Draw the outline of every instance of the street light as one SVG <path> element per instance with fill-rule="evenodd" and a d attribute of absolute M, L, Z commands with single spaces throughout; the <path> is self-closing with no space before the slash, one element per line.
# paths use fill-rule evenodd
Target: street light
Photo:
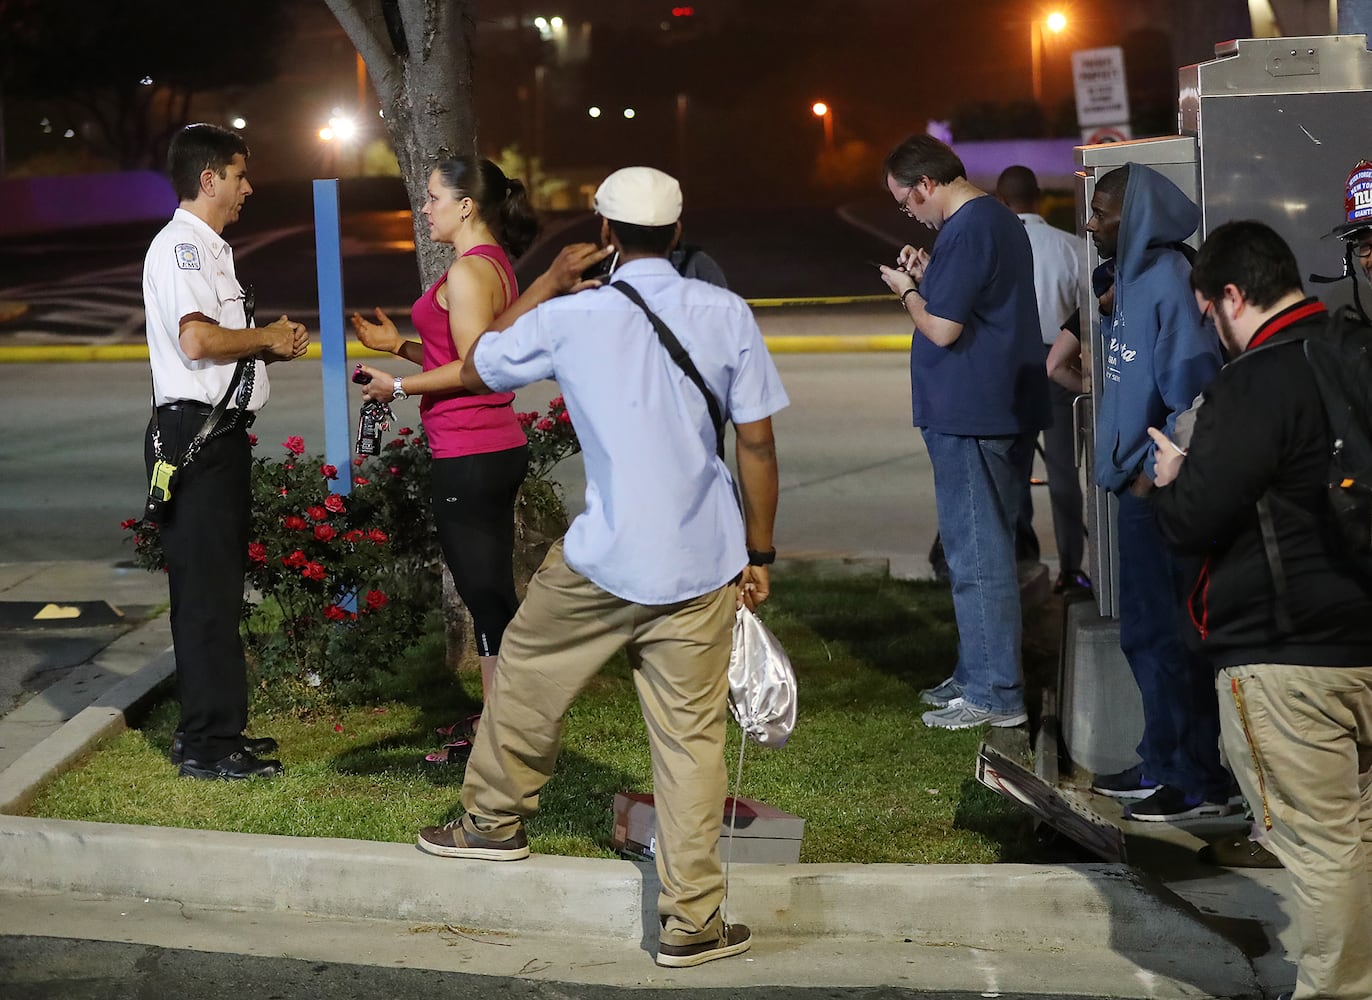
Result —
<path fill-rule="evenodd" d="M 833 109 L 823 101 L 817 101 L 812 106 L 811 111 L 817 117 L 822 119 L 823 123 L 826 149 L 832 150 L 833 144 Z"/>
<path fill-rule="evenodd" d="M 1043 102 L 1043 68 L 1045 43 L 1044 28 L 1054 34 L 1060 34 L 1067 26 L 1067 17 L 1061 11 L 1052 11 L 1043 19 L 1036 18 L 1031 24 L 1031 56 L 1032 90 L 1035 103 L 1041 106 Z"/>

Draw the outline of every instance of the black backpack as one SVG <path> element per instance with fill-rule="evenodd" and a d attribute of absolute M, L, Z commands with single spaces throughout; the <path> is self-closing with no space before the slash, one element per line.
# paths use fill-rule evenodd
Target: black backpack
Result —
<path fill-rule="evenodd" d="M 1334 541 L 1352 569 L 1372 587 L 1372 330 L 1352 307 L 1346 306 L 1332 313 L 1323 334 L 1304 338 L 1303 349 L 1326 412 L 1331 438 L 1327 477 L 1331 528 Z M 1286 591 L 1285 576 L 1277 546 L 1268 497 L 1258 501 L 1259 522 L 1278 598 Z M 1277 600 L 1278 625 L 1286 629 L 1284 601 Z"/>

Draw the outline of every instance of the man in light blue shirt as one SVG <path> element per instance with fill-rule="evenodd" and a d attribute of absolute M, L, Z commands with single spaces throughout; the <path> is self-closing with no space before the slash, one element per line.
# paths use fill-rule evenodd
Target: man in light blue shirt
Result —
<path fill-rule="evenodd" d="M 610 174 L 595 196 L 605 247 L 571 245 L 469 351 L 461 374 L 470 392 L 508 391 L 541 379 L 557 379 L 582 447 L 587 481 L 584 509 L 531 581 L 526 599 L 504 635 L 493 691 L 479 726 L 463 789 L 463 818 L 419 833 L 419 848 L 440 856 L 514 861 L 530 854 L 523 821 L 537 809 L 538 793 L 553 773 L 565 710 L 614 652 L 624 647 L 631 663 L 651 743 L 656 816 L 661 929 L 657 963 L 682 968 L 742 953 L 751 945 L 749 929 L 723 919 L 724 882 L 718 847 L 726 788 L 723 754 L 732 627 L 737 605 L 754 606 L 767 598 L 778 482 L 771 416 L 789 402 L 755 321 L 745 302 L 725 289 L 678 275 L 666 257 L 680 237 L 681 191 L 675 179 L 652 168 L 632 167 Z M 722 419 L 735 424 L 739 496 L 722 454 L 722 435 L 705 394 L 660 340 L 649 311 L 679 340 Z M 584 270 L 610 258 L 612 280 L 583 279 Z"/>

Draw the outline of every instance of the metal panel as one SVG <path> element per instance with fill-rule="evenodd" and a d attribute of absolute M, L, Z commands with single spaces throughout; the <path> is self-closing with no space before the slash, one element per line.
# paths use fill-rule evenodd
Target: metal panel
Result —
<path fill-rule="evenodd" d="M 1359 159 L 1372 156 L 1372 139 L 1365 124 L 1372 119 L 1372 57 L 1363 34 L 1306 38 L 1237 40 L 1217 51 L 1218 59 L 1182 69 L 1181 130 L 1197 137 L 1201 169 L 1202 231 L 1205 235 L 1224 222 L 1240 218 L 1261 220 L 1279 232 L 1296 254 L 1303 275 L 1341 275 L 1344 265 L 1344 244 L 1326 235 L 1343 220 L 1344 190 L 1348 174 Z M 1333 307 L 1352 300 L 1352 282 L 1334 285 L 1312 284 L 1307 289 Z"/>
<path fill-rule="evenodd" d="M 1186 195 L 1196 201 L 1199 185 L 1196 162 L 1197 144 L 1192 136 L 1173 136 L 1079 147 L 1075 148 L 1078 167 L 1076 190 L 1078 230 L 1083 235 L 1097 178 L 1126 163 L 1143 163 L 1173 181 Z M 1087 474 L 1086 522 L 1087 528 L 1087 555 L 1097 606 L 1102 617 L 1118 616 L 1118 545 L 1115 531 L 1118 503 L 1114 496 L 1094 484 L 1094 425 L 1089 419 L 1084 430 L 1086 434 L 1085 455 Z M 1079 285 L 1082 316 L 1089 321 L 1089 337 L 1083 324 L 1083 372 L 1089 372 L 1088 389 L 1102 383 L 1104 348 L 1099 314 L 1089 278 L 1101 261 L 1092 242 L 1087 240 L 1082 277 Z"/>

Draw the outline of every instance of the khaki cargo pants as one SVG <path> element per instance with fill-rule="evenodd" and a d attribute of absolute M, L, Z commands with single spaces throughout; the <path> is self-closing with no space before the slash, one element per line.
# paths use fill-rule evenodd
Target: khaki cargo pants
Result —
<path fill-rule="evenodd" d="M 731 585 L 680 603 L 661 606 L 638 605 L 612 596 L 567 566 L 559 540 L 533 578 L 524 601 L 503 636 L 493 687 L 485 706 L 464 781 L 462 800 L 470 824 L 484 836 L 500 840 L 514 835 L 522 820 L 538 810 L 538 793 L 554 772 L 565 713 L 575 698 L 614 653 L 626 648 L 650 742 L 657 829 L 656 865 L 662 887 L 658 903 L 665 939 L 679 945 L 718 937 L 724 882 L 718 847 L 727 781 L 723 752 L 727 717 L 728 667 L 737 590 Z"/>

